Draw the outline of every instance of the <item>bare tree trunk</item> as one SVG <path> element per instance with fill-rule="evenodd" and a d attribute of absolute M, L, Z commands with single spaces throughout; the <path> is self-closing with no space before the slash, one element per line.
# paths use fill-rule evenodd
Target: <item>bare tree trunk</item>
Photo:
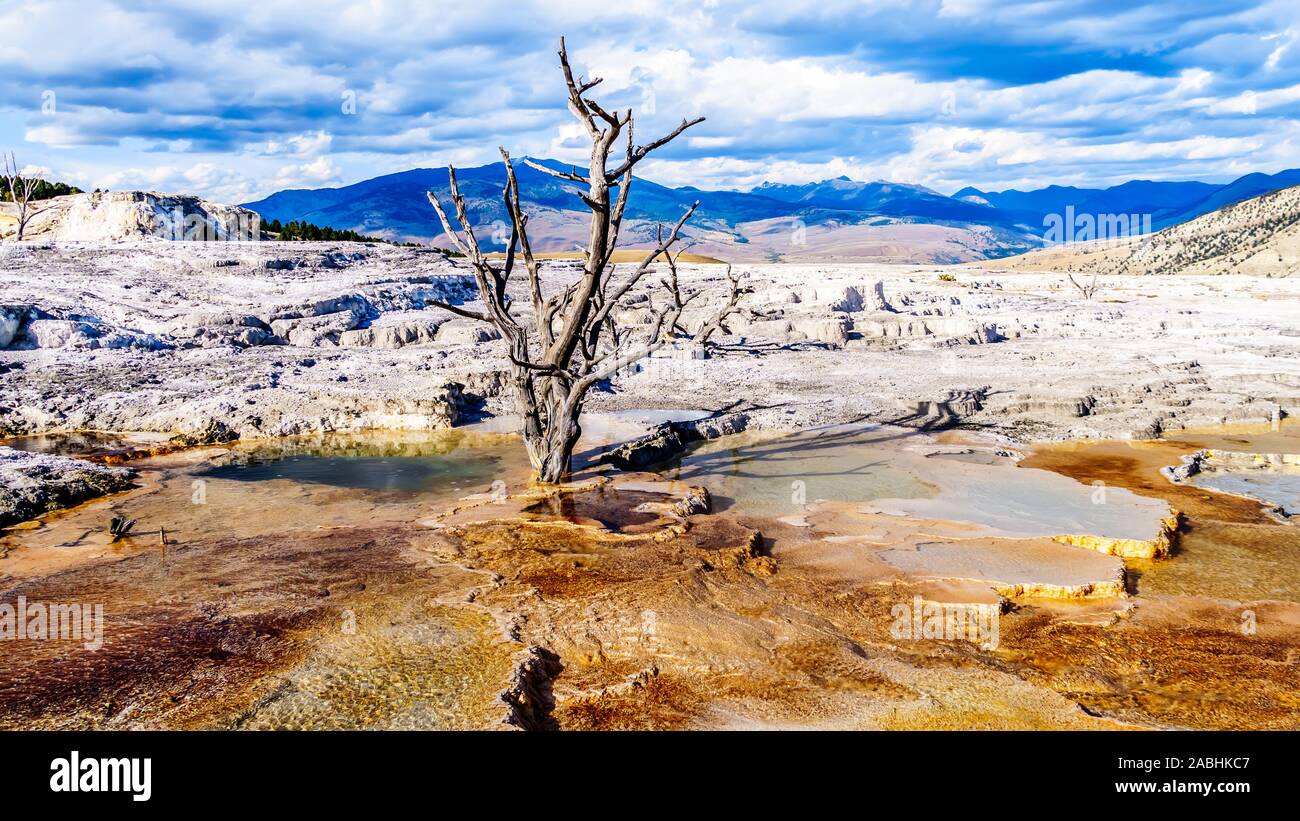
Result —
<path fill-rule="evenodd" d="M 16 240 L 23 241 L 27 224 L 33 216 L 41 211 L 31 210 L 30 203 L 40 179 L 34 177 L 28 177 L 21 174 L 14 155 L 11 151 L 4 159 L 3 173 L 0 177 L 6 183 L 11 199 L 18 208 L 18 218 Z"/>
<path fill-rule="evenodd" d="M 1085 300 L 1090 301 L 1100 288 L 1096 273 L 1094 273 L 1090 282 L 1086 285 L 1076 281 L 1072 274 L 1067 274 L 1070 282 L 1081 294 Z"/>
<path fill-rule="evenodd" d="M 576 170 L 560 171 L 524 160 L 530 167 L 579 186 L 572 191 L 592 212 L 579 280 L 549 295 L 543 293 L 539 266 L 530 245 L 517 181 L 509 154 L 500 148 L 508 180 L 503 195 L 512 228 L 504 261 L 497 265 L 482 252 L 472 229 L 453 167 L 448 173 L 456 226 L 433 191 L 427 194 L 449 239 L 471 264 L 484 308 L 481 312 L 438 302 L 453 313 L 494 324 L 509 347 L 512 377 L 525 446 L 539 482 L 563 482 L 570 473 L 573 451 L 581 435 L 580 419 L 586 395 L 593 386 L 658 349 L 672 338 L 684 307 L 696 295 L 683 296 L 678 284 L 673 246 L 699 202 L 693 204 L 669 230 L 660 225 L 656 244 L 636 267 L 616 282 L 612 261 L 632 181 L 632 168 L 649 154 L 703 119 L 685 120 L 669 134 L 640 147 L 633 143 L 633 113 L 611 114 L 587 95 L 602 80 L 574 78 L 563 39 L 558 53 L 568 92 L 568 107 L 591 139 L 590 161 L 585 176 Z M 662 260 L 672 275 L 660 283 L 667 297 L 650 305 L 655 314 L 644 339 L 616 327 L 612 313 L 620 299 Z M 521 255 L 527 272 L 533 320 L 525 325 L 515 313 L 505 291 Z M 697 341 L 707 340 L 737 308 L 740 280 L 728 271 L 733 292 L 719 316 L 706 324 Z M 610 169 L 610 153 L 625 134 L 625 148 L 621 161 Z"/>

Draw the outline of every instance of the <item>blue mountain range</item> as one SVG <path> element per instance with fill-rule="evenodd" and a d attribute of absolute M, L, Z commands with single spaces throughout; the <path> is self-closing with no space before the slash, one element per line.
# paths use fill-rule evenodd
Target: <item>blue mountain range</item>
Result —
<path fill-rule="evenodd" d="M 1250 174 L 1225 185 L 1197 182 L 1168 182 L 1137 180 L 1107 188 L 1052 186 L 1036 190 L 983 191 L 969 186 L 949 196 L 922 186 L 887 182 L 862 182 L 843 177 L 799 185 L 765 183 L 749 191 L 711 191 L 688 187 L 674 188 L 635 178 L 626 217 L 632 221 L 674 222 L 693 201 L 701 202 L 691 226 L 733 235 L 741 242 L 747 228 L 766 220 L 799 218 L 809 225 L 878 224 L 882 221 L 996 228 L 1005 236 L 1033 237 L 1041 234 L 1045 217 L 1073 207 L 1075 214 L 1151 214 L 1154 229 L 1183 222 L 1236 202 L 1300 183 L 1300 168 L 1273 174 Z M 432 190 L 449 203 L 447 168 L 420 168 L 382 176 L 338 188 L 284 190 L 245 205 L 267 219 L 296 220 L 400 240 L 430 240 L 442 232 L 425 194 Z M 505 182 L 504 167 L 500 162 L 456 171 L 474 223 L 484 225 L 507 220 L 502 194 Z M 556 216 L 585 210 L 571 190 L 577 186 L 516 161 L 515 167 L 526 209 Z M 572 167 L 554 160 L 534 160 L 551 168 L 568 170 Z M 1009 243 L 1008 253 L 1025 249 L 1021 242 Z"/>

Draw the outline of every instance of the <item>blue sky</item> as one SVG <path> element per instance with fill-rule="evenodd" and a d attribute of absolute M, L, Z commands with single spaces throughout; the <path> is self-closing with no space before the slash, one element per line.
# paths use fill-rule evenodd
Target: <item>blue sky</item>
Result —
<path fill-rule="evenodd" d="M 335 186 L 413 167 L 488 163 L 502 144 L 516 154 L 578 159 L 582 138 L 567 112 L 554 47 L 563 33 L 579 70 L 605 79 L 597 99 L 638 112 L 637 134 L 647 139 L 687 116 L 706 115 L 709 120 L 641 166 L 643 175 L 667 184 L 746 189 L 763 181 L 800 182 L 843 175 L 924 184 L 948 194 L 967 183 L 988 189 L 1065 184 L 1099 186 L 1137 178 L 1225 181 L 1249 172 L 1300 167 L 1300 2 L 1197 0 L 1161 3 L 1061 0 L 1021 3 L 1004 0 L 795 0 L 523 3 L 372 0 L 259 0 L 249 5 L 190 0 L 73 2 L 6 0 L 0 6 L 0 146 L 15 150 L 21 163 L 82 186 L 191 192 L 230 202 L 248 201 L 282 188 Z"/>

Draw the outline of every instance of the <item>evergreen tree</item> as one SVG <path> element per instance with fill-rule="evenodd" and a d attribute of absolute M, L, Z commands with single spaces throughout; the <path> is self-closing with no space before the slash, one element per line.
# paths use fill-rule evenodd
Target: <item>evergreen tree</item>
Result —
<path fill-rule="evenodd" d="M 38 179 L 29 200 L 34 201 L 50 199 L 54 197 L 83 193 L 80 189 L 61 182 L 49 182 L 42 179 Z M 12 196 L 8 189 L 0 185 L 0 201 L 12 201 Z"/>

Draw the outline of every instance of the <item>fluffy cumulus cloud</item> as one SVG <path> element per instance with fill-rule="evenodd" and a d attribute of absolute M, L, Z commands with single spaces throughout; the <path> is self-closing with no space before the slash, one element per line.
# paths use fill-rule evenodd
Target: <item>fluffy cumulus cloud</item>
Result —
<path fill-rule="evenodd" d="M 583 136 L 566 113 L 554 46 L 563 32 L 579 71 L 605 78 L 598 91 L 607 107 L 634 108 L 643 140 L 673 127 L 684 115 L 709 118 L 644 165 L 645 174 L 666 183 L 730 188 L 840 176 L 919 183 L 947 192 L 968 184 L 989 188 L 1114 183 L 1133 178 L 1225 180 L 1246 172 L 1300 166 L 1300 5 L 1293 0 L 1185 0 L 1147 4 L 1124 0 L 780 0 L 665 0 L 447 3 L 442 0 L 262 0 L 238 11 L 202 0 L 117 0 L 113 2 L 12 0 L 0 6 L 0 145 L 82 187 L 137 187 L 194 192 L 229 201 L 247 201 L 279 189 L 340 185 L 409 167 L 493 162 L 499 144 L 516 153 L 579 160 Z"/>

